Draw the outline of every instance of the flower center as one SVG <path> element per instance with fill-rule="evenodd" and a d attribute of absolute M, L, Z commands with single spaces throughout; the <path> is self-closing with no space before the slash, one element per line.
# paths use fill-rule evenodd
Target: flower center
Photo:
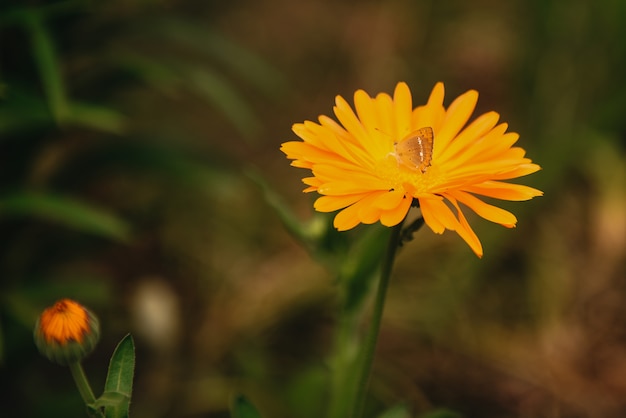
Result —
<path fill-rule="evenodd" d="M 395 155 L 391 153 L 384 158 L 377 161 L 374 169 L 378 177 L 388 182 L 390 189 L 399 190 L 403 190 L 413 195 L 425 193 L 433 193 L 433 191 L 440 182 L 441 177 L 440 172 L 437 166 L 430 166 L 424 173 L 417 167 L 413 168 L 408 166 L 397 159 Z"/>

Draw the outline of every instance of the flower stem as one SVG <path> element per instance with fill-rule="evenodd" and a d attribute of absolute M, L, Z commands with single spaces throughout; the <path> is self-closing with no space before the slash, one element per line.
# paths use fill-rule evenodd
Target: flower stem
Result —
<path fill-rule="evenodd" d="M 69 365 L 70 370 L 76 384 L 79 392 L 81 396 L 92 416 L 100 418 L 105 416 L 98 410 L 92 409 L 92 405 L 95 403 L 96 399 L 89 383 L 85 374 L 81 363 L 78 361 L 70 364 Z"/>
<path fill-rule="evenodd" d="M 372 366 L 378 338 L 383 313 L 387 290 L 391 274 L 396 253 L 399 246 L 403 222 L 392 228 L 392 229 L 382 266 L 374 303 L 372 317 L 370 327 L 357 366 L 358 378 L 356 392 L 352 406 L 351 415 L 352 418 L 357 418 L 361 417 L 363 412 L 370 373 Z"/>

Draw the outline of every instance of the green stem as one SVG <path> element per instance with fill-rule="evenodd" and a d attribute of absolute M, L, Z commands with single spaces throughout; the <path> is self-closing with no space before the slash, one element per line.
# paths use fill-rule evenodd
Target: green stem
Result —
<path fill-rule="evenodd" d="M 362 352 L 359 360 L 357 372 L 358 378 L 356 392 L 351 410 L 351 418 L 357 418 L 361 417 L 363 412 L 370 373 L 372 366 L 378 338 L 383 313 L 387 290 L 390 279 L 396 253 L 399 246 L 403 222 L 392 228 L 392 230 L 384 260 L 381 269 L 381 274 L 375 298 L 371 322 Z"/>
<path fill-rule="evenodd" d="M 81 362 L 75 362 L 68 365 L 78 389 L 81 396 L 88 408 L 91 412 L 93 416 L 100 418 L 105 416 L 100 412 L 102 411 L 92 409 L 92 405 L 95 403 L 96 399 L 89 383 L 85 374 Z"/>

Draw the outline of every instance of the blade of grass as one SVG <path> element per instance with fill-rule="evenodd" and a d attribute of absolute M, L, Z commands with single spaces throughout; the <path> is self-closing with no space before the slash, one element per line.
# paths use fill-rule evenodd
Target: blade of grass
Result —
<path fill-rule="evenodd" d="M 123 241 L 128 240 L 130 233 L 130 227 L 121 219 L 101 209 L 73 199 L 51 194 L 20 192 L 8 196 L 0 197 L 0 215 L 6 215 L 31 216 L 55 221 L 80 231 L 91 233 L 105 237 Z"/>
<path fill-rule="evenodd" d="M 46 27 L 40 14 L 34 11 L 24 12 L 24 22 L 30 37 L 33 56 L 39 70 L 41 80 L 50 110 L 57 123 L 63 123 L 68 115 L 69 111 L 68 101 L 56 52 L 52 41 L 52 37 Z"/>

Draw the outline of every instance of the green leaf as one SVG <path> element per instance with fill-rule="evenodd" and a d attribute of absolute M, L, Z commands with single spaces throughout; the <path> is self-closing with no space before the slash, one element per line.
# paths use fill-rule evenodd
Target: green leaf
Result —
<path fill-rule="evenodd" d="M 265 202 L 273 209 L 288 231 L 304 245 L 309 247 L 312 236 L 307 228 L 296 216 L 280 195 L 270 186 L 260 173 L 253 169 L 248 169 L 244 172 L 260 189 L 263 195 Z"/>
<path fill-rule="evenodd" d="M 171 96 L 176 97 L 176 92 L 181 86 L 184 81 L 181 76 L 176 70 L 173 64 L 134 50 L 123 50 L 116 53 L 113 59 L 115 63 L 150 85 L 154 89 L 164 94 Z"/>
<path fill-rule="evenodd" d="M 120 392 L 116 392 L 106 391 L 91 405 L 96 409 L 103 408 L 112 408 L 123 407 L 124 404 L 130 402 L 130 397 Z"/>
<path fill-rule="evenodd" d="M 75 102 L 70 105 L 69 112 L 67 116 L 67 123 L 78 126 L 87 127 L 96 130 L 117 134 L 121 134 L 124 130 L 125 118 L 120 113 L 113 109 L 102 106 L 92 104 Z"/>
<path fill-rule="evenodd" d="M 99 208 L 93 207 L 79 201 L 53 194 L 22 192 L 0 198 L 0 216 L 8 214 L 13 215 L 37 217 L 57 222 L 74 229 L 105 237 L 123 241 L 129 238 L 129 226 L 119 218 Z"/>
<path fill-rule="evenodd" d="M 389 409 L 385 411 L 385 412 L 378 416 L 378 418 L 411 418 L 411 415 L 407 406 L 403 404 L 399 404 L 401 405 L 396 405 Z"/>
<path fill-rule="evenodd" d="M 43 19 L 39 13 L 33 12 L 24 12 L 24 22 L 31 38 L 31 44 L 34 57 L 36 63 L 39 68 L 41 79 L 50 110 L 57 122 L 63 122 L 68 114 L 68 100 L 52 38 L 44 24 Z"/>
<path fill-rule="evenodd" d="M 189 89 L 200 97 L 219 109 L 242 134 L 249 137 L 257 133 L 261 126 L 251 107 L 243 97 L 237 92 L 232 83 L 217 73 L 206 68 L 200 69 L 192 65 L 185 66 L 179 63 L 179 68 Z"/>
<path fill-rule="evenodd" d="M 437 409 L 426 413 L 419 416 L 419 418 L 460 418 L 463 416 L 462 415 L 456 412 L 449 409 L 443 408 L 439 409 Z"/>
<path fill-rule="evenodd" d="M 261 124 L 247 100 L 239 93 L 234 84 L 225 77 L 207 67 L 199 67 L 192 63 L 188 63 L 184 60 L 165 57 L 154 59 L 133 51 L 123 53 L 117 58 L 120 64 L 130 69 L 147 82 L 165 93 L 175 91 L 179 89 L 185 89 L 218 109 L 245 137 L 251 137 L 261 129 Z"/>
<path fill-rule="evenodd" d="M 184 20 L 173 18 L 166 18 L 147 22 L 145 27 L 141 27 L 142 33 L 150 33 L 151 39 L 160 38 L 165 42 L 174 42 L 192 52 L 199 52 L 212 59 L 219 61 L 221 66 L 225 66 L 228 74 L 235 74 L 250 83 L 269 97 L 277 97 L 287 92 L 287 86 L 283 75 L 260 56 L 232 41 L 220 33 L 210 29 L 204 24 L 200 22 L 193 22 L 188 19 Z"/>
<path fill-rule="evenodd" d="M 94 167 L 112 167 L 127 175 L 148 175 L 160 183 L 193 189 L 195 193 L 208 193 L 222 197 L 232 198 L 240 187 L 240 180 L 230 167 L 226 159 L 216 152 L 209 159 L 200 157 L 166 144 L 172 138 L 153 135 L 150 142 L 137 141 L 115 142 L 108 142 L 99 147 L 94 147 L 82 154 L 80 159 L 74 159 L 70 164 L 66 165 L 63 175 L 71 176 Z"/>
<path fill-rule="evenodd" d="M 245 396 L 241 395 L 237 395 L 234 399 L 231 406 L 231 418 L 262 418 L 260 414 L 254 406 Z"/>
<path fill-rule="evenodd" d="M 106 418 L 124 418 L 129 416 L 129 408 L 132 389 L 135 360 L 134 343 L 131 335 L 127 334 L 120 342 L 115 350 L 111 359 L 105 385 L 104 401 L 113 401 L 118 398 L 122 400 L 116 404 L 112 404 L 105 408 L 105 412 Z"/>
<path fill-rule="evenodd" d="M 50 112 L 48 102 L 30 89 L 12 84 L 9 96 L 0 107 L 0 131 L 4 132 L 25 131 L 33 130 L 42 127 L 47 127 L 58 122 Z M 90 103 L 78 102 L 70 102 L 65 105 L 63 120 L 65 126 L 85 127 L 94 130 L 116 134 L 120 134 L 124 132 L 126 121 L 125 117 L 114 109 L 104 106 Z M 3 136 L 0 140 L 7 138 Z"/>

